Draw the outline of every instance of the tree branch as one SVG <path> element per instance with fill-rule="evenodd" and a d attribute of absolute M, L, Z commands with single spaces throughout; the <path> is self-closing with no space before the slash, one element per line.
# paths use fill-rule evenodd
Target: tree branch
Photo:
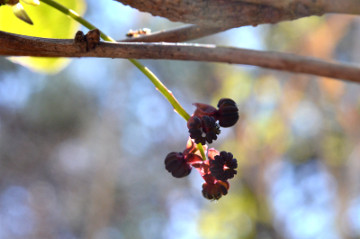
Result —
<path fill-rule="evenodd" d="M 191 60 L 194 61 L 219 62 L 225 63 L 250 65 L 279 70 L 299 73 L 303 73 L 340 79 L 360 83 L 360 67 L 336 63 L 332 63 L 309 57 L 299 56 L 287 53 L 266 52 L 227 47 L 217 47 L 216 45 L 173 43 L 108 43 L 102 42 L 93 50 L 87 51 L 82 47 L 77 44 L 71 39 L 52 39 L 24 36 L 0 31 L 0 55 L 11 56 L 32 56 L 55 57 L 95 57 L 118 58 L 147 59 Z"/>
<path fill-rule="evenodd" d="M 237 27 L 247 25 L 255 25 L 267 23 L 275 23 L 287 20 L 292 20 L 307 16 L 318 15 L 322 15 L 326 13 L 360 14 L 359 0 L 175 0 L 171 1 L 157 0 L 115 0 L 135 8 L 141 11 L 148 12 L 155 16 L 161 16 L 167 18 L 172 21 L 177 21 L 195 24 L 203 26 L 222 27 Z"/>
<path fill-rule="evenodd" d="M 176 28 L 152 33 L 148 35 L 144 35 L 134 38 L 129 38 L 118 41 L 120 42 L 182 42 L 191 40 L 203 37 L 221 32 L 230 29 L 226 27 L 212 27 L 193 25 L 186 25 L 188 26 L 183 26 Z"/>

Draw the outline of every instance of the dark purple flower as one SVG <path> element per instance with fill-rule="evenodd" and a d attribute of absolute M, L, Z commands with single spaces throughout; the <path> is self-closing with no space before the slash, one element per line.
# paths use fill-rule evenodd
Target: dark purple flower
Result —
<path fill-rule="evenodd" d="M 202 186 L 202 193 L 205 198 L 211 200 L 217 200 L 221 198 L 222 196 L 227 194 L 228 192 L 229 186 L 228 182 L 218 181 L 217 181 L 213 183 L 205 182 Z"/>
<path fill-rule="evenodd" d="M 234 125 L 238 120 L 239 119 L 238 108 L 235 102 L 231 99 L 225 98 L 223 98 L 219 100 L 218 105 L 217 105 L 219 109 L 216 112 L 214 116 L 216 120 L 219 120 L 219 125 L 222 127 L 230 127 Z"/>
<path fill-rule="evenodd" d="M 183 154 L 181 152 L 177 153 L 176 152 L 172 152 L 168 154 L 165 159 L 165 166 L 166 170 L 172 174 L 172 176 L 176 177 L 177 178 L 181 178 L 186 176 L 190 174 L 192 168 L 186 161 Z"/>
<path fill-rule="evenodd" d="M 205 115 L 201 117 L 193 116 L 189 119 L 188 123 L 188 127 L 190 136 L 195 142 L 196 143 L 200 143 L 204 145 L 206 142 L 211 143 L 218 138 L 217 137 L 217 136 L 220 132 L 220 128 L 216 121 L 213 117 Z"/>
<path fill-rule="evenodd" d="M 225 181 L 234 177 L 235 174 L 237 174 L 236 167 L 237 169 L 237 161 L 230 152 L 221 151 L 219 155 L 214 156 L 214 160 L 210 160 L 210 167 L 211 175 L 212 175 L 218 180 Z"/>

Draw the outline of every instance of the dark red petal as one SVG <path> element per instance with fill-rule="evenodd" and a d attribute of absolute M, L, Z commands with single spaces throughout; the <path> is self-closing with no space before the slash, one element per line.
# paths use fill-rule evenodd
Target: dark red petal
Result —
<path fill-rule="evenodd" d="M 192 137 L 189 137 L 186 145 L 186 148 L 183 153 L 185 156 L 190 153 L 194 153 L 198 150 L 196 145 L 192 139 L 190 138 Z"/>
<path fill-rule="evenodd" d="M 192 104 L 196 106 L 196 109 L 193 115 L 200 117 L 204 116 L 205 115 L 212 116 L 217 111 L 216 108 L 210 105 L 201 103 L 193 103 L 195 104 Z"/>
<path fill-rule="evenodd" d="M 211 148 L 208 150 L 208 157 L 210 160 L 214 160 L 215 156 L 219 155 L 219 151 L 215 150 L 217 149 Z"/>
<path fill-rule="evenodd" d="M 216 182 L 216 178 L 210 174 L 206 174 L 202 176 L 206 183 L 211 184 L 215 184 Z"/>
<path fill-rule="evenodd" d="M 189 154 L 189 155 L 185 157 L 186 162 L 190 164 L 201 163 L 203 162 L 203 160 L 199 155 L 195 154 Z"/>

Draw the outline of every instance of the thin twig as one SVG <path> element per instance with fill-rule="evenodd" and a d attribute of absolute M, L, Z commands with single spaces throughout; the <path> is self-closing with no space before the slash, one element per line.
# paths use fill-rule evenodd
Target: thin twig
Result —
<path fill-rule="evenodd" d="M 148 35 L 143 35 L 138 37 L 119 40 L 119 42 L 183 42 L 196 39 L 203 37 L 221 32 L 229 29 L 230 28 L 208 27 L 203 27 L 196 25 L 187 25 L 176 28 L 157 32 L 152 33 Z"/>
<path fill-rule="evenodd" d="M 194 61 L 219 62 L 235 64 L 241 64 L 257 66 L 284 71 L 309 74 L 334 78 L 360 83 L 360 67 L 344 64 L 327 62 L 319 59 L 286 53 L 258 51 L 228 47 L 218 47 L 215 45 L 176 43 L 106 43 L 102 42 L 93 50 L 89 51 L 85 51 L 71 40 L 50 39 L 25 36 L 7 33 L 0 31 L 0 55 L 13 56 L 33 56 L 56 57 L 99 57 L 112 58 L 155 59 L 183 60 Z"/>

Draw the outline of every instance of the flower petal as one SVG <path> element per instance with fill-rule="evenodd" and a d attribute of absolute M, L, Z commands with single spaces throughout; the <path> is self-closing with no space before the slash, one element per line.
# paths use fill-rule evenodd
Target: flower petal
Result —
<path fill-rule="evenodd" d="M 199 155 L 195 154 L 189 154 L 185 159 L 187 163 L 192 164 L 199 163 L 203 163 L 203 160 Z"/>
<path fill-rule="evenodd" d="M 195 105 L 197 107 L 194 113 L 195 116 L 201 117 L 205 115 L 210 116 L 212 116 L 217 111 L 216 108 L 210 105 L 201 103 L 195 103 L 192 105 Z"/>
<path fill-rule="evenodd" d="M 214 148 L 210 148 L 208 151 L 208 157 L 210 160 L 214 160 L 215 156 L 219 155 L 220 154 L 219 151 Z"/>

